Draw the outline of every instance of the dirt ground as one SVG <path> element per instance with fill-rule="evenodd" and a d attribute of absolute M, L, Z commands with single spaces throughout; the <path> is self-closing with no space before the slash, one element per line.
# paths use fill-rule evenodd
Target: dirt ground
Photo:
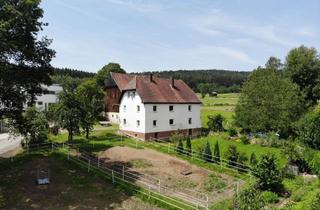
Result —
<path fill-rule="evenodd" d="M 17 164 L 7 168 L 1 168 L 0 175 L 0 209 L 12 210 L 15 209 L 64 209 L 72 210 L 77 209 L 94 209 L 98 210 L 103 209 L 151 209 L 158 210 L 158 208 L 142 201 L 136 197 L 130 196 L 116 188 L 109 182 L 80 169 L 70 162 L 51 157 L 40 157 Z M 50 185 L 36 185 L 37 171 L 38 167 L 50 169 Z"/>
<path fill-rule="evenodd" d="M 214 172 L 191 164 L 186 161 L 182 160 L 166 154 L 161 153 L 151 149 L 136 149 L 128 147 L 123 147 L 117 146 L 106 150 L 98 154 L 101 160 L 103 160 L 109 164 L 123 164 L 130 168 L 130 169 L 143 177 L 148 177 L 161 180 L 161 184 L 189 193 L 196 191 L 200 192 L 204 192 L 203 186 L 205 181 L 208 177 L 208 175 L 214 173 Z M 234 180 L 232 177 L 224 174 L 218 174 L 228 187 Z M 189 171 L 193 173 L 186 175 L 181 174 L 183 171 Z M 137 162 L 141 162 L 141 164 L 137 164 Z"/>

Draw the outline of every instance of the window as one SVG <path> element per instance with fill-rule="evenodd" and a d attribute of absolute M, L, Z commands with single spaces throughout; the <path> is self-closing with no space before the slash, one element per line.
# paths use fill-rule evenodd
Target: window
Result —
<path fill-rule="evenodd" d="M 188 105 L 188 110 L 191 111 L 191 105 Z"/>
<path fill-rule="evenodd" d="M 126 112 L 126 105 L 124 105 L 123 108 L 124 112 Z"/>
<path fill-rule="evenodd" d="M 140 120 L 137 120 L 136 123 L 137 123 L 137 127 L 141 126 L 140 125 Z"/>
<path fill-rule="evenodd" d="M 173 111 L 173 105 L 170 105 L 169 107 L 169 111 Z"/>
<path fill-rule="evenodd" d="M 157 106 L 153 106 L 153 111 L 156 112 L 157 110 Z"/>
<path fill-rule="evenodd" d="M 126 119 L 123 119 L 123 123 L 125 126 L 126 122 Z"/>
<path fill-rule="evenodd" d="M 157 126 L 157 120 L 153 120 L 153 126 Z"/>
<path fill-rule="evenodd" d="M 140 107 L 141 106 L 137 105 L 137 112 L 140 112 Z"/>
<path fill-rule="evenodd" d="M 192 124 L 192 118 L 189 118 L 188 121 L 189 124 Z"/>
<path fill-rule="evenodd" d="M 170 125 L 173 125 L 174 121 L 174 119 L 170 119 L 169 122 Z"/>
<path fill-rule="evenodd" d="M 36 103 L 38 103 L 38 105 L 43 105 L 43 103 L 44 102 L 40 101 Z"/>

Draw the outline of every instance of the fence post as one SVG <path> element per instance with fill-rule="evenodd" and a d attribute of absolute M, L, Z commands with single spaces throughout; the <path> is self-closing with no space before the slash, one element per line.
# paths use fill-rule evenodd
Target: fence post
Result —
<path fill-rule="evenodd" d="M 170 153 L 170 143 L 168 143 L 168 153 Z"/>
<path fill-rule="evenodd" d="M 69 161 L 70 159 L 70 150 L 68 148 L 68 157 L 67 155 Z"/>
<path fill-rule="evenodd" d="M 100 157 L 98 155 L 98 168 L 100 168 Z"/>
<path fill-rule="evenodd" d="M 138 146 L 138 140 L 136 138 L 136 149 Z"/>
<path fill-rule="evenodd" d="M 149 200 L 151 196 L 151 188 L 149 184 L 149 189 L 148 196 Z"/>
<path fill-rule="evenodd" d="M 77 149 L 77 153 L 78 161 L 80 158 L 80 154 L 79 149 Z"/>
<path fill-rule="evenodd" d="M 88 163 L 88 173 L 90 170 L 90 166 L 91 160 L 89 158 Z"/>
<path fill-rule="evenodd" d="M 161 187 L 160 178 L 158 181 L 158 186 L 159 190 L 158 188 L 159 192 L 161 192 Z"/>
<path fill-rule="evenodd" d="M 125 179 L 125 174 L 124 169 L 125 171 L 124 166 L 122 166 L 122 177 L 124 181 Z"/>
<path fill-rule="evenodd" d="M 114 172 L 112 168 L 112 182 L 114 185 Z"/>
<path fill-rule="evenodd" d="M 53 142 L 51 142 L 51 152 L 53 152 Z"/>

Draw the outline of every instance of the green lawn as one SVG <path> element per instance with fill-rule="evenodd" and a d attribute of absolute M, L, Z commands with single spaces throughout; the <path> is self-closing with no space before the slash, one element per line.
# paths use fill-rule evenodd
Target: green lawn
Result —
<path fill-rule="evenodd" d="M 227 128 L 231 127 L 231 126 L 233 119 L 234 113 L 234 109 L 238 100 L 239 94 L 235 93 L 228 93 L 226 94 L 219 94 L 218 97 L 212 97 L 206 96 L 205 98 L 201 98 L 202 104 L 201 113 L 202 125 L 203 127 L 207 127 L 208 117 L 210 115 L 214 115 L 221 114 L 225 119 L 225 127 Z"/>
<path fill-rule="evenodd" d="M 267 154 L 270 153 L 275 155 L 279 161 L 279 166 L 283 167 L 287 162 L 287 161 L 281 153 L 281 149 L 277 148 L 267 147 L 260 146 L 262 145 L 250 144 L 246 145 L 241 142 L 234 140 L 227 140 L 228 136 L 227 132 L 224 132 L 210 136 L 192 140 L 192 144 L 193 148 L 198 149 L 201 147 L 208 141 L 210 144 L 212 151 L 214 151 L 214 146 L 216 142 L 218 142 L 220 150 L 220 155 L 223 157 L 227 150 L 230 145 L 233 145 L 237 147 L 238 151 L 245 154 L 248 159 L 248 161 L 250 157 L 253 152 L 256 154 L 257 158 L 260 158 L 263 154 Z"/>

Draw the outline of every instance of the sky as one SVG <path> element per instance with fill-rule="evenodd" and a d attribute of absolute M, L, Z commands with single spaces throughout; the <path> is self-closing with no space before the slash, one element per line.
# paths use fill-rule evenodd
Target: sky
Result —
<path fill-rule="evenodd" d="M 320 50 L 320 0 L 315 0 L 42 0 L 41 6 L 44 10 L 44 16 L 43 21 L 50 23 L 41 34 L 53 39 L 51 47 L 56 51 L 56 55 L 51 64 L 56 67 L 65 67 L 88 71 L 96 72 L 109 62 L 119 63 L 128 72 L 140 72 L 154 70 L 205 69 L 220 69 L 244 71 L 250 71 L 259 66 L 263 66 L 271 55 L 284 60 L 289 50 L 300 45 L 312 46 Z"/>

